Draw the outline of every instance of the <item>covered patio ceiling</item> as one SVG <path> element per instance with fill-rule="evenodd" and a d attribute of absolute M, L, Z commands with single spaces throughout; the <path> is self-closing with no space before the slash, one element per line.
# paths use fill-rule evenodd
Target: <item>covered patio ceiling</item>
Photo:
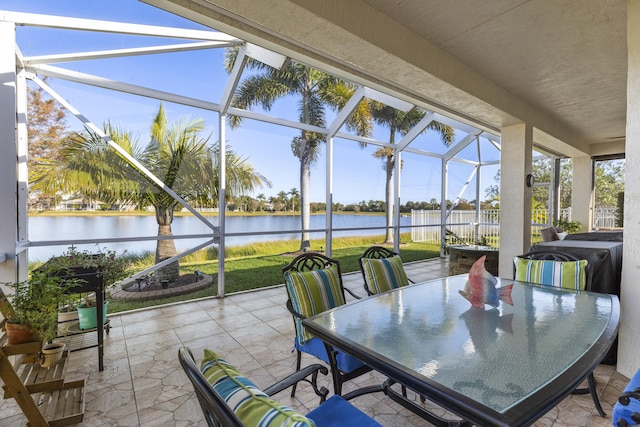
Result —
<path fill-rule="evenodd" d="M 556 154 L 570 156 L 591 156 L 623 153 L 625 140 L 627 55 L 626 4 L 624 0 L 601 1 L 506 0 L 478 1 L 453 0 L 446 3 L 420 0 L 328 0 L 320 2 L 311 0 L 142 0 L 149 3 L 294 58 L 345 76 L 378 90 L 389 91 L 406 100 L 497 134 L 503 126 L 525 121 L 534 125 L 534 145 Z"/>

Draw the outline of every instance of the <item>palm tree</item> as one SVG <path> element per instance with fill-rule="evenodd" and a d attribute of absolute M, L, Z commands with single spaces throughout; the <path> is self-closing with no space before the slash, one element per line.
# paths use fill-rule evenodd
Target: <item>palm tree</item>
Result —
<path fill-rule="evenodd" d="M 371 111 L 374 121 L 378 124 L 389 128 L 389 144 L 395 144 L 396 140 L 396 133 L 404 135 L 424 118 L 425 114 L 424 110 L 415 107 L 407 112 L 404 112 L 375 101 L 370 101 Z M 382 166 L 386 173 L 385 189 L 386 213 L 386 230 L 385 243 L 393 243 L 394 238 L 391 230 L 393 214 L 393 190 L 392 179 L 396 164 L 395 150 L 388 147 L 381 147 L 374 152 L 373 156 L 382 160 L 383 164 Z M 437 131 L 440 135 L 443 142 L 448 146 L 452 145 L 454 138 L 454 128 L 433 120 L 426 128 Z"/>
<path fill-rule="evenodd" d="M 288 194 L 292 197 L 290 198 L 291 206 L 291 210 L 295 212 L 296 207 L 296 203 L 299 203 L 300 198 L 300 194 L 297 188 L 291 188 Z"/>
<path fill-rule="evenodd" d="M 295 95 L 302 97 L 299 103 L 300 123 L 325 127 L 325 104 L 334 108 L 342 108 L 355 90 L 354 86 L 338 78 L 291 60 L 284 69 L 276 69 L 254 60 L 249 60 L 246 66 L 256 72 L 243 81 L 234 94 L 232 105 L 237 108 L 248 109 L 259 104 L 268 112 L 274 101 L 280 98 Z M 326 139 L 325 135 L 302 130 L 299 136 L 294 137 L 291 144 L 292 152 L 300 161 L 300 204 L 302 232 L 300 250 L 307 250 L 310 246 L 310 237 L 308 232 L 310 221 L 310 177 L 311 167 L 318 157 L 321 145 Z M 369 136 L 371 131 L 370 120 L 366 103 L 361 102 L 355 114 L 352 113 L 346 123 L 348 129 L 357 131 L 358 135 Z M 238 48 L 228 48 L 226 56 L 225 65 L 228 71 L 232 71 L 238 52 Z M 234 128 L 240 125 L 242 118 L 237 116 L 229 116 L 229 123 Z"/>
<path fill-rule="evenodd" d="M 287 193 L 283 191 L 279 191 L 277 195 L 277 199 L 279 203 L 282 207 L 282 210 L 286 210 L 288 209 L 288 205 L 289 199 L 288 201 Z"/>
<path fill-rule="evenodd" d="M 105 140 L 94 132 L 89 130 L 82 134 L 77 134 L 63 146 L 58 159 L 39 159 L 32 178 L 32 188 L 51 194 L 61 191 L 69 193 L 79 193 L 86 197 L 110 203 L 130 203 L 139 208 L 153 205 L 158 226 L 158 236 L 172 236 L 171 226 L 175 209 L 180 204 L 156 183 L 142 174 L 120 154 L 109 147 Z M 184 120 L 169 126 L 162 103 L 151 125 L 149 142 L 143 148 L 131 134 L 115 128 L 108 123 L 104 127 L 104 133 L 187 202 L 197 203 L 201 206 L 217 206 L 219 190 L 219 144 L 209 145 L 209 138 L 204 138 L 200 135 L 205 126 L 201 119 L 189 121 Z M 230 199 L 270 183 L 266 178 L 254 170 L 253 166 L 228 148 L 225 153 L 227 184 L 226 197 Z M 155 258 L 157 263 L 177 255 L 174 239 L 161 239 L 157 241 Z M 157 275 L 173 283 L 179 276 L 179 263 L 176 261 L 158 270 Z"/>
<path fill-rule="evenodd" d="M 265 195 L 262 193 L 261 193 L 257 195 L 256 198 L 258 201 L 259 210 L 262 211 L 264 210 L 265 203 L 266 199 Z"/>

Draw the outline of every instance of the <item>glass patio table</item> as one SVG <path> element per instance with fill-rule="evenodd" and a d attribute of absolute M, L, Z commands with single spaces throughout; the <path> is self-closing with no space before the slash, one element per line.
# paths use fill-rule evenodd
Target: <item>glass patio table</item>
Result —
<path fill-rule="evenodd" d="M 366 298 L 330 310 L 303 321 L 306 328 L 326 342 L 358 358 L 393 381 L 404 385 L 455 414 L 464 420 L 435 420 L 418 405 L 405 399 L 389 387 L 385 387 L 385 393 L 411 410 L 438 424 L 463 424 L 468 422 L 483 426 L 521 426 L 530 424 L 556 405 L 583 381 L 602 359 L 613 342 L 619 326 L 619 301 L 615 295 L 558 289 L 505 279 L 498 279 L 498 287 L 513 283 L 512 305 L 501 302 L 498 308 L 476 309 L 457 292 L 464 288 L 467 278 L 465 274 L 416 284 Z"/>

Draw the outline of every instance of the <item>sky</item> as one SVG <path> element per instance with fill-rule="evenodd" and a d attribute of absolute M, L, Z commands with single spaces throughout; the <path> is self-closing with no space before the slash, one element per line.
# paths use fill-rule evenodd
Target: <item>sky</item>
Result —
<path fill-rule="evenodd" d="M 219 103 L 228 76 L 223 67 L 224 49 L 62 63 L 53 65 L 110 79 Z M 261 193 L 268 197 L 299 188 L 299 162 L 290 151 L 291 139 L 300 133 L 292 129 L 245 119 L 237 130 L 226 129 L 226 143 L 272 182 L 272 187 L 256 190 L 254 197 Z M 48 79 L 50 86 L 99 128 L 107 122 L 134 133 L 142 143 L 146 143 L 151 121 L 159 106 L 160 101 L 55 79 Z M 0 10 L 23 12 L 196 29 L 208 29 L 203 26 L 134 0 L 55 0 L 0 0 Z M 384 200 L 385 176 L 381 161 L 372 156 L 376 146 L 361 147 L 354 141 L 336 138 L 334 142 L 334 169 L 333 201 L 346 204 L 372 200 Z M 173 40 L 79 31 L 26 27 L 18 27 L 16 36 L 19 48 L 24 56 L 116 49 L 177 42 Z M 401 202 L 440 200 L 441 160 L 405 152 L 403 159 L 401 182 Z M 476 200 L 475 179 L 463 190 L 474 168 L 468 164 L 450 163 L 447 199 L 452 200 L 459 196 L 468 200 Z M 202 118 L 207 125 L 206 133 L 211 135 L 211 142 L 219 140 L 217 113 L 165 102 L 165 108 L 170 123 L 185 119 Z M 312 170 L 310 200 L 316 202 L 325 202 L 326 163 L 324 150 Z M 458 156 L 475 162 L 480 151 L 483 161 L 498 161 L 500 153 L 482 138 L 479 150 L 473 143 Z M 278 100 L 267 114 L 277 117 L 298 121 L 297 98 Z M 419 137 L 411 146 L 440 154 L 444 153 L 446 149 L 436 134 L 428 133 Z M 480 199 L 484 200 L 486 187 L 496 184 L 497 166 L 486 166 L 482 168 Z M 373 138 L 383 141 L 389 140 L 388 130 L 376 127 Z M 68 120 L 70 130 L 82 130 L 82 124 L 71 115 Z M 327 110 L 326 122 L 330 123 L 337 113 Z M 467 136 L 458 130 L 456 142 Z"/>

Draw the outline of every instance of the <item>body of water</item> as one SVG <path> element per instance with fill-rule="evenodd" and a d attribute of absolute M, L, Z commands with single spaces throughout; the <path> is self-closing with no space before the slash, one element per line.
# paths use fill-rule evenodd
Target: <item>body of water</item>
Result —
<path fill-rule="evenodd" d="M 35 216 L 29 218 L 29 240 L 33 242 L 42 241 L 60 240 L 147 237 L 157 235 L 158 227 L 154 216 L 110 216 L 89 215 L 85 216 Z M 256 232 L 254 233 L 294 230 L 300 228 L 300 217 L 296 215 L 267 215 L 263 216 L 230 216 L 226 218 L 226 234 Z M 333 215 L 333 228 L 385 227 L 385 217 L 381 215 L 341 215 Z M 173 219 L 172 228 L 174 235 L 210 233 L 211 229 L 201 222 L 198 218 L 191 216 L 180 216 Z M 226 246 L 234 246 L 269 240 L 296 240 L 300 238 L 300 232 L 292 233 L 243 236 L 231 236 L 226 239 Z M 135 242 L 101 243 L 101 247 L 120 253 L 125 250 L 131 253 L 147 251 L 155 252 L 156 241 L 139 241 Z M 68 245 L 61 246 L 35 247 L 29 249 L 29 261 L 43 261 L 68 249 Z M 380 235 L 384 233 L 382 229 L 368 230 L 334 231 L 334 237 L 365 235 Z M 185 250 L 205 241 L 205 239 L 175 240 L 179 251 Z M 326 223 L 326 215 L 312 215 L 310 219 L 310 229 L 324 228 Z M 401 217 L 401 226 L 411 225 L 411 217 Z M 311 234 L 311 238 L 324 238 L 324 232 Z M 219 217 L 209 216 L 208 220 L 217 225 Z M 78 246 L 78 248 L 91 250 L 95 245 Z"/>

